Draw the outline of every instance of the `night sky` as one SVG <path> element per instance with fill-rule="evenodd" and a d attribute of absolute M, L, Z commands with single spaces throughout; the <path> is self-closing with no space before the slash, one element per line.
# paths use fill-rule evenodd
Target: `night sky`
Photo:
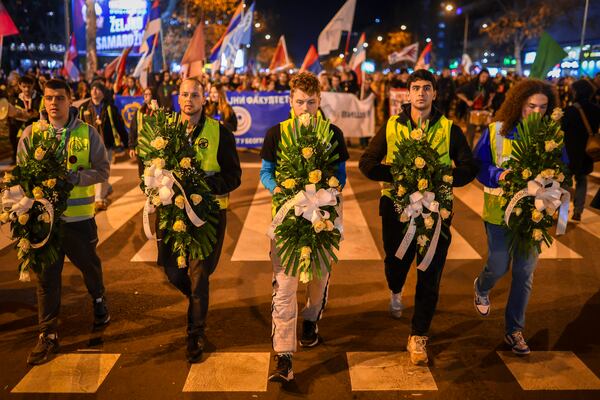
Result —
<path fill-rule="evenodd" d="M 317 45 L 318 36 L 321 31 L 345 2 L 345 0 L 305 0 L 301 1 L 263 0 L 256 0 L 257 10 L 270 12 L 280 17 L 277 26 L 272 27 L 272 40 L 275 45 L 280 34 L 284 34 L 290 55 L 296 65 L 300 65 L 311 43 Z M 365 30 L 372 32 L 384 32 L 391 29 L 398 29 L 400 25 L 406 24 L 411 31 L 419 30 L 420 31 L 427 30 L 427 22 L 431 18 L 422 10 L 427 10 L 431 0 L 421 1 L 379 0 L 357 0 L 353 28 L 354 35 L 350 42 L 350 47 L 355 45 L 361 32 Z M 375 18 L 380 18 L 381 22 L 376 25 Z"/>

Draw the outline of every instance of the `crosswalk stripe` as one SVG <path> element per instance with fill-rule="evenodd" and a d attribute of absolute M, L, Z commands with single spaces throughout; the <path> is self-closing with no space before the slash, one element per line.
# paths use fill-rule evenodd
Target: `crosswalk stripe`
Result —
<path fill-rule="evenodd" d="M 106 240 L 126 223 L 143 208 L 145 201 L 145 195 L 138 186 L 136 186 L 127 192 L 112 203 L 111 203 L 106 211 L 96 214 L 96 222 L 98 229 L 98 236 L 99 240 L 98 245 L 102 244 Z"/>
<path fill-rule="evenodd" d="M 453 226 L 450 227 L 452 238 L 450 246 L 448 250 L 447 259 L 451 260 L 483 259 L 481 256 L 468 242 Z"/>
<path fill-rule="evenodd" d="M 271 221 L 271 194 L 259 183 L 254 197 L 232 256 L 232 261 L 269 261 L 269 241 L 265 234 Z M 339 260 L 380 260 L 381 257 L 359 205 L 354 195 L 351 185 L 347 182 L 343 192 L 344 196 L 343 210 L 344 220 L 344 239 L 341 243 L 338 255 Z"/>
<path fill-rule="evenodd" d="M 462 187 L 453 188 L 454 195 L 462 202 L 481 217 L 482 215 L 484 202 L 483 201 L 483 190 L 474 184 L 470 184 Z M 579 254 L 562 243 L 555 239 L 549 248 L 542 246 L 542 252 L 539 259 L 577 259 L 584 258 Z"/>

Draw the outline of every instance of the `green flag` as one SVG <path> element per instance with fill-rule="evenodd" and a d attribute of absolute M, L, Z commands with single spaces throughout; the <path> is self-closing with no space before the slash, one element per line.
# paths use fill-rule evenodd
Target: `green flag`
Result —
<path fill-rule="evenodd" d="M 534 62 L 531 68 L 530 77 L 535 78 L 544 79 L 549 71 L 560 61 L 568 55 L 563 49 L 548 33 L 544 31 L 540 39 Z"/>

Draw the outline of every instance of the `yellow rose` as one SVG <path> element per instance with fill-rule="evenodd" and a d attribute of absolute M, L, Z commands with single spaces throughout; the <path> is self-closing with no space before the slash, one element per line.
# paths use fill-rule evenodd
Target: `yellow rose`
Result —
<path fill-rule="evenodd" d="M 443 207 L 440 211 L 440 215 L 443 220 L 448 219 L 450 217 L 451 213 L 450 211 L 444 208 Z"/>
<path fill-rule="evenodd" d="M 294 179 L 290 178 L 288 179 L 287 179 L 282 182 L 282 186 L 286 189 L 292 189 L 296 186 L 296 182 Z"/>
<path fill-rule="evenodd" d="M 18 222 L 22 225 L 24 225 L 28 222 L 29 218 L 29 214 L 27 213 L 23 213 L 25 214 L 21 214 L 18 218 Z"/>
<path fill-rule="evenodd" d="M 309 159 L 313 156 L 314 152 L 313 148 L 311 147 L 306 147 L 302 149 L 302 156 L 306 159 L 308 160 Z"/>
<path fill-rule="evenodd" d="M 319 170 L 314 170 L 309 173 L 309 182 L 313 184 L 315 184 L 319 182 L 321 180 L 322 176 L 322 172 Z"/>
<path fill-rule="evenodd" d="M 419 235 L 417 238 L 417 243 L 420 247 L 424 247 L 426 245 L 429 240 L 429 238 L 425 235 Z"/>
<path fill-rule="evenodd" d="M 152 160 L 152 166 L 153 164 L 156 168 L 163 169 L 165 166 L 165 160 L 161 158 L 156 158 Z"/>
<path fill-rule="evenodd" d="M 516 216 L 520 216 L 522 213 L 522 208 L 518 207 L 517 207 L 513 209 L 513 213 L 514 212 Z"/>
<path fill-rule="evenodd" d="M 442 179 L 444 183 L 452 184 L 453 182 L 453 176 L 451 175 L 444 175 Z"/>
<path fill-rule="evenodd" d="M 30 248 L 30 243 L 28 239 L 24 238 L 21 238 L 17 246 L 20 249 L 25 252 L 29 250 Z"/>
<path fill-rule="evenodd" d="M 422 129 L 414 129 L 410 132 L 410 136 L 413 140 L 417 140 L 418 141 L 423 139 L 425 135 Z"/>
<path fill-rule="evenodd" d="M 184 222 L 180 220 L 177 220 L 173 225 L 172 229 L 176 232 L 185 232 L 186 230 L 186 226 Z"/>
<path fill-rule="evenodd" d="M 532 234 L 533 239 L 537 241 L 541 241 L 543 238 L 543 234 L 542 230 L 538 229 L 533 229 Z"/>
<path fill-rule="evenodd" d="M 159 206 L 163 203 L 162 202 L 159 196 L 154 196 L 151 201 L 154 206 Z"/>
<path fill-rule="evenodd" d="M 50 179 L 43 181 L 43 185 L 49 188 L 53 188 L 56 184 L 57 180 L 55 178 L 51 178 L 53 179 Z"/>
<path fill-rule="evenodd" d="M 6 172 L 4 175 L 3 180 L 4 183 L 9 183 L 14 177 L 10 172 Z"/>
<path fill-rule="evenodd" d="M 193 205 L 195 205 L 199 204 L 202 200 L 203 199 L 201 195 L 197 194 L 192 194 L 190 197 L 192 201 Z"/>
<path fill-rule="evenodd" d="M 182 195 L 178 195 L 175 199 L 174 203 L 178 208 L 183 209 L 185 206 L 185 201 L 183 196 Z"/>
<path fill-rule="evenodd" d="M 326 227 L 325 230 L 328 231 L 332 231 L 334 230 L 334 226 L 333 222 L 329 221 L 331 220 L 326 220 L 325 223 L 326 223 Z"/>
<path fill-rule="evenodd" d="M 310 125 L 311 119 L 312 118 L 310 114 L 306 113 L 304 113 L 298 117 L 299 121 L 302 126 L 307 127 Z"/>
<path fill-rule="evenodd" d="M 310 247 L 308 246 L 303 246 L 301 249 L 301 259 L 305 259 L 303 260 L 309 259 L 312 251 Z"/>
<path fill-rule="evenodd" d="M 4 224 L 8 222 L 10 218 L 9 219 L 10 215 L 9 212 L 2 212 L 0 215 L 0 223 Z"/>
<path fill-rule="evenodd" d="M 185 157 L 181 159 L 179 164 L 181 168 L 186 169 L 191 168 L 191 158 L 187 157 Z"/>
<path fill-rule="evenodd" d="M 336 188 L 340 186 L 340 182 L 339 181 L 335 176 L 331 176 L 328 181 L 328 185 L 333 188 Z"/>
<path fill-rule="evenodd" d="M 168 141 L 163 138 L 159 136 L 151 141 L 151 146 L 158 150 L 161 150 L 165 148 L 168 142 Z"/>
<path fill-rule="evenodd" d="M 44 196 L 43 189 L 40 187 L 37 186 L 32 189 L 32 194 L 36 200 L 42 199 Z"/>
<path fill-rule="evenodd" d="M 548 140 L 550 141 L 545 141 L 545 150 L 546 152 L 550 152 L 554 150 L 558 147 L 558 144 L 553 140 Z"/>
<path fill-rule="evenodd" d="M 528 169 L 526 169 L 522 171 L 522 178 L 524 179 L 528 179 L 530 176 L 531 178 L 532 172 Z"/>
<path fill-rule="evenodd" d="M 540 222 L 543 218 L 544 217 L 543 213 L 539 211 L 536 209 L 535 208 L 532 212 L 532 214 L 531 219 L 536 223 Z"/>
<path fill-rule="evenodd" d="M 544 169 L 540 174 L 542 177 L 543 178 L 549 179 L 555 176 L 555 170 L 553 169 Z"/>
<path fill-rule="evenodd" d="M 433 218 L 429 216 L 429 217 L 424 218 L 424 224 L 426 229 L 431 229 L 433 227 L 434 223 L 434 222 Z"/>
<path fill-rule="evenodd" d="M 397 189 L 397 195 L 398 197 L 402 197 L 406 192 L 406 188 L 403 186 L 399 186 Z"/>
<path fill-rule="evenodd" d="M 425 160 L 421 157 L 416 157 L 414 162 L 416 167 L 420 169 L 424 168 L 426 164 Z"/>
<path fill-rule="evenodd" d="M 551 118 L 552 120 L 557 122 L 561 120 L 563 116 L 563 112 L 560 107 L 555 107 L 551 115 Z"/>
<path fill-rule="evenodd" d="M 418 190 L 422 191 L 427 189 L 428 185 L 428 180 L 426 179 L 419 179 L 418 184 Z"/>
<path fill-rule="evenodd" d="M 313 224 L 313 228 L 316 233 L 318 233 L 326 229 L 326 223 L 322 220 L 318 220 Z"/>
<path fill-rule="evenodd" d="M 44 157 L 46 152 L 41 147 L 37 147 L 34 154 L 34 158 L 39 161 L 41 161 Z"/>
<path fill-rule="evenodd" d="M 397 179 L 398 181 L 402 181 L 404 179 L 404 175 L 403 174 L 399 174 L 401 175 L 398 175 Z"/>
<path fill-rule="evenodd" d="M 178 256 L 177 259 L 177 264 L 179 268 L 183 268 L 187 267 L 187 262 L 186 257 L 182 256 Z"/>
<path fill-rule="evenodd" d="M 38 217 L 38 221 L 41 221 L 45 223 L 50 223 L 50 216 L 47 212 L 43 212 L 45 213 L 39 215 Z"/>
<path fill-rule="evenodd" d="M 302 270 L 299 274 L 299 279 L 301 283 L 307 283 L 311 281 L 312 279 L 312 275 L 310 271 Z"/>

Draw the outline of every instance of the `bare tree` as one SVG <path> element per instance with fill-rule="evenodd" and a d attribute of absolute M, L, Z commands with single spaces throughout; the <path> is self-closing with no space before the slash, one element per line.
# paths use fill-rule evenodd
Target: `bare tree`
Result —
<path fill-rule="evenodd" d="M 86 0 L 86 71 L 85 76 L 87 81 L 91 81 L 97 69 L 98 65 L 96 45 L 96 25 L 95 0 Z"/>

